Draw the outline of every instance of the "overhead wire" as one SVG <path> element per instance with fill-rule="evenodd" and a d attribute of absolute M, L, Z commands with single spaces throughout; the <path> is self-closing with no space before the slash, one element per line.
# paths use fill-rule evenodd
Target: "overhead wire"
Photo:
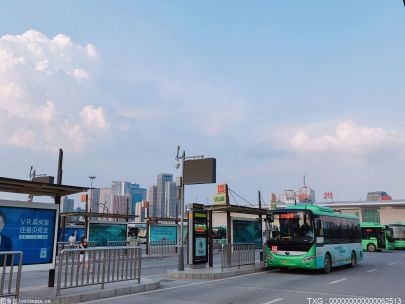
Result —
<path fill-rule="evenodd" d="M 237 204 L 237 201 L 234 196 L 235 195 L 239 198 L 243 200 L 246 203 L 253 207 L 254 207 L 254 204 L 250 203 L 249 201 L 244 198 L 228 187 L 228 190 L 231 195 Z"/>

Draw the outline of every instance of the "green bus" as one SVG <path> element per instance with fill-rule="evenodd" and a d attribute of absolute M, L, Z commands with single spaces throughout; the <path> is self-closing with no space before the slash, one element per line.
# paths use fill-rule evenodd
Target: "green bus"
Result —
<path fill-rule="evenodd" d="M 362 242 L 362 247 L 363 251 L 370 251 L 368 252 L 381 251 L 382 249 L 386 249 L 387 242 L 386 237 L 387 228 L 386 226 L 376 222 L 362 222 L 360 223 Z"/>
<path fill-rule="evenodd" d="M 405 222 L 398 222 L 387 225 L 388 229 L 387 238 L 387 249 L 405 249 Z"/>
<path fill-rule="evenodd" d="M 300 204 L 296 204 L 282 209 L 272 210 L 267 217 L 269 224 L 269 233 L 265 248 L 265 263 L 268 267 L 285 268 L 318 269 L 325 273 L 329 273 L 333 267 L 347 264 L 354 268 L 357 264 L 357 262 L 363 259 L 363 253 L 361 245 L 361 239 L 360 224 L 358 218 L 353 215 L 336 212 L 331 208 L 314 205 Z"/>

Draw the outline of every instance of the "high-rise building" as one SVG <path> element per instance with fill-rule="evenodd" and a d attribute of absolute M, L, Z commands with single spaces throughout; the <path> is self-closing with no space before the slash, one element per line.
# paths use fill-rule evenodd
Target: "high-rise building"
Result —
<path fill-rule="evenodd" d="M 111 195 L 112 203 L 112 207 L 115 214 L 119 210 L 123 210 L 123 203 L 125 200 L 125 212 L 118 212 L 118 214 L 125 214 L 136 215 L 136 203 L 140 202 L 146 199 L 146 188 L 140 188 L 139 184 L 122 181 L 113 181 L 112 184 Z"/>
<path fill-rule="evenodd" d="M 90 190 L 89 201 L 89 205 L 90 211 L 94 213 L 98 213 L 99 211 L 99 206 L 100 192 L 100 188 L 91 188 Z"/>
<path fill-rule="evenodd" d="M 157 176 L 156 207 L 156 217 L 170 217 L 177 218 L 177 206 L 179 205 L 179 201 L 176 197 L 176 184 L 173 180 L 173 174 L 162 173 Z"/>
<path fill-rule="evenodd" d="M 148 193 L 149 209 L 149 216 L 152 217 L 157 217 L 157 209 L 158 211 L 157 204 L 157 186 L 152 186 L 148 188 Z"/>
<path fill-rule="evenodd" d="M 112 213 L 115 214 L 125 215 L 129 214 L 129 208 L 130 196 L 128 195 L 113 195 L 112 198 Z"/>
<path fill-rule="evenodd" d="M 132 183 L 134 184 L 130 184 L 129 191 L 130 196 L 131 194 L 131 208 L 130 213 L 133 215 L 137 215 L 139 216 L 141 214 L 137 214 L 136 209 L 136 204 L 141 202 L 144 200 L 146 200 L 146 189 L 144 188 L 140 188 L 139 184 L 138 184 Z"/>
<path fill-rule="evenodd" d="M 73 212 L 74 210 L 74 199 L 69 199 L 68 196 L 64 196 L 66 197 L 63 197 L 62 204 L 61 212 Z"/>

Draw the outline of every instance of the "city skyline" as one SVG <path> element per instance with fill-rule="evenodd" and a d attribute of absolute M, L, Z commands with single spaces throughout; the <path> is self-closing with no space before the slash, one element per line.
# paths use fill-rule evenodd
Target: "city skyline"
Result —
<path fill-rule="evenodd" d="M 0 13 L 0 171 L 4 177 L 29 180 L 31 166 L 39 173 L 57 177 L 58 150 L 64 150 L 62 184 L 102 188 L 115 180 L 132 181 L 149 188 L 161 172 L 172 174 L 174 180 L 183 173 L 175 165 L 178 145 L 186 157 L 200 156 L 216 158 L 218 183 L 185 186 L 185 203 L 199 202 L 210 205 L 217 185 L 225 183 L 249 203 L 257 204 L 259 190 L 266 204 L 274 193 L 280 195 L 284 190 L 301 188 L 303 175 L 307 177 L 307 185 L 316 190 L 316 201 L 322 201 L 324 192 L 338 201 L 365 200 L 369 191 L 386 191 L 394 199 L 405 199 L 402 177 L 405 164 L 405 125 L 402 117 L 405 110 L 404 40 L 405 10 L 401 1 L 373 2 L 362 0 L 345 3 L 338 1 L 287 2 L 267 1 L 250 2 L 226 1 L 191 2 L 182 0 L 166 1 L 119 1 L 114 4 L 92 0 L 82 2 L 41 0 L 33 2 L 4 0 Z M 1 193 L 3 200 L 12 196 Z"/>

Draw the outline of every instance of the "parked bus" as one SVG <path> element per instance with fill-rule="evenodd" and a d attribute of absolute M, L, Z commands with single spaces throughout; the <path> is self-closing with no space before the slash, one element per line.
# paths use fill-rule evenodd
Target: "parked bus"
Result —
<path fill-rule="evenodd" d="M 386 225 L 388 226 L 387 241 L 387 249 L 405 249 L 405 222 L 397 222 L 392 224 Z"/>
<path fill-rule="evenodd" d="M 381 251 L 382 249 L 386 249 L 386 233 L 387 229 L 386 226 L 379 223 L 373 222 L 361 222 L 360 225 L 361 230 L 362 246 L 363 251 L 367 251 L 372 252 L 377 251 Z"/>
<path fill-rule="evenodd" d="M 311 269 L 320 269 L 325 273 L 329 273 L 333 267 L 347 264 L 354 268 L 359 260 L 363 260 L 363 254 L 361 244 L 360 224 L 358 219 L 353 215 L 344 214 L 337 212 L 330 208 L 313 205 L 299 204 L 276 210 L 271 211 L 268 217 L 270 224 L 270 233 L 269 238 L 266 242 L 266 265 L 270 267 Z"/>

